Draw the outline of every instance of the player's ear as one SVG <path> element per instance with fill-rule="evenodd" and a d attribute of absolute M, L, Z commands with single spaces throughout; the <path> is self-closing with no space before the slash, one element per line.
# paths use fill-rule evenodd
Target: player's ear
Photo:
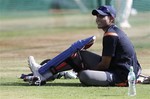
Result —
<path fill-rule="evenodd" d="M 116 22 L 115 21 L 114 17 L 110 16 L 109 19 L 110 17 L 110 22 L 112 23 Z"/>

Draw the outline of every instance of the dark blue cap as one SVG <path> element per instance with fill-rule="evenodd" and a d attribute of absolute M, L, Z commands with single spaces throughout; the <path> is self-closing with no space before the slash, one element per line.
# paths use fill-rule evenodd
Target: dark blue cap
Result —
<path fill-rule="evenodd" d="M 106 6 L 101 6 L 97 9 L 95 9 L 92 11 L 92 15 L 96 15 L 99 14 L 105 16 L 112 16 L 114 19 L 116 16 L 116 11 L 112 6 L 104 5 Z"/>

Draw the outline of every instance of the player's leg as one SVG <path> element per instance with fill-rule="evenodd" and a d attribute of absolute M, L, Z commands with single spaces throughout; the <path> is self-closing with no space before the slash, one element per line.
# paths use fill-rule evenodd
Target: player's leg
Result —
<path fill-rule="evenodd" d="M 84 85 L 91 86 L 107 86 L 114 85 L 114 83 L 115 75 L 113 73 L 105 71 L 101 71 L 89 70 L 84 70 L 79 73 L 79 78 L 80 82 L 84 84 Z"/>
<path fill-rule="evenodd" d="M 59 65 L 66 60 L 73 54 L 77 52 L 77 51 L 87 47 L 88 45 L 88 47 L 92 45 L 94 40 L 95 40 L 95 36 L 93 36 L 82 40 L 80 40 L 74 43 L 67 49 L 63 52 L 58 55 L 51 60 L 47 62 L 47 63 L 42 66 L 38 64 L 35 60 L 33 56 L 30 56 L 28 60 L 29 66 L 32 72 L 33 72 L 33 76 L 36 77 L 38 77 L 38 82 L 42 81 L 46 81 L 47 80 L 55 74 L 58 73 L 58 68 L 59 70 L 63 68 L 64 67 Z"/>
<path fill-rule="evenodd" d="M 99 64 L 102 59 L 103 58 L 99 55 L 95 53 L 88 51 L 80 51 L 80 54 L 82 59 L 81 59 L 84 65 L 84 69 L 88 69 L 93 70 L 94 67 L 97 66 L 98 62 Z"/>
<path fill-rule="evenodd" d="M 89 69 L 92 70 L 96 67 L 94 66 L 98 66 L 96 65 L 101 61 L 102 57 L 97 54 L 94 53 L 86 50 L 80 50 L 82 51 L 77 51 L 74 55 L 74 57 L 69 57 L 65 62 L 75 70 L 73 71 L 79 72 L 83 70 Z"/>
<path fill-rule="evenodd" d="M 46 81 L 53 80 L 54 80 L 57 74 L 63 71 L 69 70 L 73 68 L 70 66 L 64 61 L 60 64 L 57 66 L 54 67 L 56 68 L 50 69 L 50 70 L 45 72 L 44 74 L 40 74 L 38 70 L 43 66 L 37 63 L 36 62 L 33 56 L 30 56 L 28 60 L 29 64 L 29 67 L 33 74 L 33 77 L 31 77 L 31 76 L 26 78 L 30 79 L 26 81 L 30 81 L 28 82 L 32 84 L 30 85 L 41 85 L 41 83 L 44 84 L 46 84 Z M 47 64 L 46 62 L 44 65 Z"/>
<path fill-rule="evenodd" d="M 32 71 L 34 75 L 32 76 L 40 77 L 40 80 L 45 81 L 49 80 L 53 80 L 56 78 L 53 78 L 57 76 L 54 76 L 58 74 L 57 73 L 68 70 L 73 69 L 77 72 L 80 72 L 82 70 L 89 69 L 93 70 L 91 69 L 96 66 L 101 60 L 101 56 L 98 55 L 94 53 L 87 51 L 78 51 L 78 52 L 73 54 L 68 58 L 65 60 L 60 64 L 59 65 L 49 69 L 49 71 L 45 72 L 42 76 L 38 71 L 39 68 L 40 70 L 41 66 L 42 65 L 37 64 L 35 61 L 33 56 L 30 56 L 29 59 L 29 63 L 31 70 Z M 48 61 L 51 61 L 49 60 L 46 60 L 40 64 L 44 64 L 43 65 L 47 64 Z M 82 62 L 85 65 L 83 66 L 82 67 Z"/>
<path fill-rule="evenodd" d="M 116 1 L 118 15 L 117 16 L 117 21 L 118 25 L 122 28 L 130 28 L 131 26 L 128 21 L 130 14 L 132 8 L 133 0 L 121 0 L 117 2 Z"/>
<path fill-rule="evenodd" d="M 65 71 L 72 69 L 72 67 L 65 62 L 63 62 L 58 66 L 57 70 L 58 69 L 58 73 L 54 75 L 53 76 L 51 79 L 49 79 L 51 81 L 55 80 L 55 79 L 60 79 L 62 76 L 64 76 L 64 75 L 66 72 L 64 72 Z M 31 77 L 28 76 L 33 76 L 33 73 L 29 73 L 29 74 L 21 74 L 20 78 L 23 79 L 24 81 L 29 81 Z M 43 65 L 46 64 L 47 62 L 50 61 L 50 59 L 45 59 L 45 60 L 43 60 L 40 64 L 40 65 Z M 64 67 L 64 68 L 60 68 L 60 67 Z M 69 73 L 70 71 L 68 71 Z M 60 68 L 60 69 L 59 68 Z M 63 71 L 63 72 L 62 72 Z"/>

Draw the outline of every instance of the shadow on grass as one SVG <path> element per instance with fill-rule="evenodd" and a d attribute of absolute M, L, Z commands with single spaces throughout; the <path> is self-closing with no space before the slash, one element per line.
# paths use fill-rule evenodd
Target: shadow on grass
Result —
<path fill-rule="evenodd" d="M 4 83 L 0 83 L 0 86 L 29 86 L 29 84 L 27 83 L 15 82 L 6 82 Z"/>
<path fill-rule="evenodd" d="M 71 87 L 82 87 L 84 86 L 80 83 L 60 83 L 54 82 L 56 83 L 51 82 L 53 83 L 48 83 L 44 86 L 58 86 Z"/>
<path fill-rule="evenodd" d="M 119 97 L 123 95 L 111 95 L 113 94 L 107 95 L 108 94 L 104 95 L 100 95 L 105 97 L 109 97 L 116 96 L 114 97 L 119 96 Z"/>
<path fill-rule="evenodd" d="M 63 83 L 57 82 L 49 82 L 44 85 L 41 86 L 54 86 L 58 87 L 62 86 L 67 87 L 89 87 L 91 86 L 86 86 L 80 83 L 76 83 L 64 82 L 66 83 L 62 82 Z M 0 86 L 35 86 L 33 85 L 29 85 L 28 82 L 2 82 L 4 83 L 0 83 Z M 149 84 L 139 84 L 142 85 L 148 85 L 149 87 Z M 116 87 L 114 86 L 108 86 L 111 87 Z M 95 87 L 97 86 L 93 86 L 91 87 Z M 105 86 L 100 86 L 103 87 Z"/>
<path fill-rule="evenodd" d="M 49 82 L 46 84 L 42 86 L 57 86 L 60 87 L 58 86 L 71 87 L 82 87 L 84 86 L 80 83 L 61 83 L 53 82 Z M 7 82 L 3 83 L 0 83 L 0 86 L 31 86 L 27 83 L 29 82 Z M 33 86 L 34 86 L 34 85 L 33 84 Z"/>

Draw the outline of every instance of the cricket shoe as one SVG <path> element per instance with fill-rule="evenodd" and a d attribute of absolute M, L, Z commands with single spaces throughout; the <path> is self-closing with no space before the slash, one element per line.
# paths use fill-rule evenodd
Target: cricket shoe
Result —
<path fill-rule="evenodd" d="M 145 84 L 150 84 L 150 76 L 145 78 L 144 79 L 142 83 Z"/>
<path fill-rule="evenodd" d="M 29 82 L 29 85 L 38 85 L 38 86 L 46 84 L 46 81 L 40 81 L 38 77 L 32 76 L 26 76 L 23 80 L 23 81 L 28 82 Z"/>
<path fill-rule="evenodd" d="M 71 71 L 67 71 L 65 72 L 64 73 L 64 78 L 67 79 L 76 79 L 77 78 L 77 74 L 75 72 Z"/>
<path fill-rule="evenodd" d="M 41 66 L 40 64 L 39 66 L 38 62 L 37 64 L 33 56 L 29 56 L 28 61 L 29 67 L 33 74 L 33 77 L 37 79 L 31 80 L 33 79 L 29 80 L 29 83 L 31 83 L 37 85 L 42 85 L 40 84 L 44 81 L 46 81 L 46 77 L 45 79 L 38 71 Z M 30 81 L 31 81 L 32 82 L 30 82 Z"/>

